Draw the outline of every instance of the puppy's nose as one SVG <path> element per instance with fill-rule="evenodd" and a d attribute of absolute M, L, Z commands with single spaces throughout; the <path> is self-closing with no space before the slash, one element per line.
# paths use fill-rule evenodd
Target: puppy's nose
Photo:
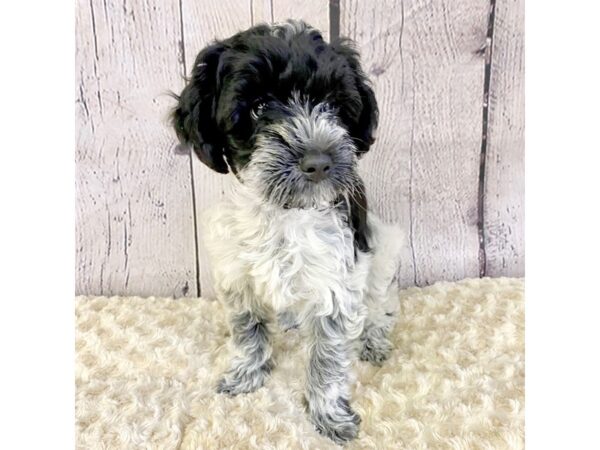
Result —
<path fill-rule="evenodd" d="M 311 181 L 318 182 L 328 177 L 328 176 L 333 164 L 331 157 L 325 153 L 319 152 L 312 152 L 306 154 L 302 159 L 300 163 L 300 167 L 302 171 Z"/>

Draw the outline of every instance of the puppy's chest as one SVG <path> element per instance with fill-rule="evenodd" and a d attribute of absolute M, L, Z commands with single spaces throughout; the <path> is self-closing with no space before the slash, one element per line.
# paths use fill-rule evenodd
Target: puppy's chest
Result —
<path fill-rule="evenodd" d="M 244 257 L 248 263 L 249 271 L 256 293 L 271 300 L 276 307 L 285 307 L 300 301 L 326 295 L 331 289 L 344 284 L 353 271 L 354 265 L 354 255 L 352 233 L 343 217 L 333 211 L 310 211 L 296 210 L 283 212 L 280 217 L 271 217 L 266 227 L 263 240 L 259 242 L 242 242 Z"/>
<path fill-rule="evenodd" d="M 220 268 L 228 267 L 237 269 L 228 271 L 228 277 L 235 277 L 234 272 L 241 276 L 253 278 L 259 287 L 282 288 L 300 288 L 304 285 L 342 279 L 354 267 L 354 257 L 353 234 L 348 224 L 346 216 L 335 209 L 318 210 L 245 208 L 238 203 L 237 207 L 228 206 L 213 212 L 207 238 L 212 242 L 211 260 Z"/>
<path fill-rule="evenodd" d="M 336 271 L 353 263 L 353 245 L 352 234 L 345 217 L 334 210 L 297 210 L 284 210 L 275 214 L 268 214 L 260 220 L 256 232 L 257 239 L 244 239 L 239 242 L 241 246 L 250 257 L 250 262 L 261 264 L 267 259 L 278 266 L 282 276 L 288 272 L 295 273 L 300 271 L 325 270 L 328 266 Z"/>
<path fill-rule="evenodd" d="M 222 292 L 245 292 L 249 286 L 255 296 L 269 302 L 277 310 L 311 304 L 310 302 L 319 301 L 327 307 L 335 299 L 345 298 L 346 294 L 362 292 L 370 263 L 369 256 L 359 251 L 355 259 L 353 232 L 344 213 L 333 209 L 316 210 L 270 209 L 250 204 L 224 202 L 204 216 L 204 234 L 206 247 L 209 253 L 217 289 Z"/>

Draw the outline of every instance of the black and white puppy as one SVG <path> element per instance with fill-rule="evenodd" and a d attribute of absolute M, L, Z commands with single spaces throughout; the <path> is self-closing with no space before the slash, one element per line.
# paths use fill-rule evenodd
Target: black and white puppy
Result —
<path fill-rule="evenodd" d="M 172 120 L 181 143 L 191 145 L 202 162 L 219 173 L 233 172 L 236 179 L 228 199 L 205 213 L 204 238 L 211 259 L 217 296 L 230 307 L 232 341 L 237 352 L 218 386 L 218 391 L 232 395 L 250 392 L 262 386 L 272 367 L 271 326 L 277 316 L 287 327 L 297 325 L 306 337 L 308 353 L 306 390 L 309 415 L 318 430 L 340 444 L 357 436 L 360 419 L 350 406 L 350 369 L 355 355 L 379 365 L 392 351 L 388 335 L 393 327 L 399 304 L 395 279 L 402 238 L 399 228 L 381 223 L 368 209 L 363 185 L 357 173 L 357 159 L 370 149 L 377 124 L 378 109 L 374 94 L 361 68 L 357 53 L 345 39 L 328 44 L 317 30 L 302 22 L 291 21 L 276 26 L 260 25 L 208 46 L 197 56 L 189 82 L 179 96 Z"/>

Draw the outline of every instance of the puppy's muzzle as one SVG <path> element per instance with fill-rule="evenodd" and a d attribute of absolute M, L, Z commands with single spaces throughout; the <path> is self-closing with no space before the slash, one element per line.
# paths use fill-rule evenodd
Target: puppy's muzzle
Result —
<path fill-rule="evenodd" d="M 313 151 L 308 153 L 300 160 L 300 168 L 308 180 L 315 182 L 320 182 L 328 177 L 333 167 L 333 160 L 329 155 L 323 152 Z"/>

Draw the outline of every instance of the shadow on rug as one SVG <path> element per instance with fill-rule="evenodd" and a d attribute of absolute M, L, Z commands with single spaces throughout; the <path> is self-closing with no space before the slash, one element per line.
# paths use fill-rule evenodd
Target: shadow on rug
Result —
<path fill-rule="evenodd" d="M 329 449 L 340 448 L 317 433 L 309 422 L 303 406 L 304 354 L 297 330 L 275 335 L 275 369 L 264 387 L 254 393 L 231 398 L 216 394 L 214 387 L 221 371 L 226 368 L 228 331 L 224 311 L 220 303 L 195 299 L 177 299 L 121 297 L 76 297 L 76 415 L 77 447 L 119 449 Z M 411 288 L 401 292 L 401 316 L 394 332 L 395 350 L 381 369 L 360 361 L 355 364 L 356 381 L 351 404 L 362 418 L 359 438 L 345 447 L 353 449 L 515 449 L 524 447 L 524 324 L 523 279 L 469 279 L 455 283 L 441 283 L 425 288 Z"/>

